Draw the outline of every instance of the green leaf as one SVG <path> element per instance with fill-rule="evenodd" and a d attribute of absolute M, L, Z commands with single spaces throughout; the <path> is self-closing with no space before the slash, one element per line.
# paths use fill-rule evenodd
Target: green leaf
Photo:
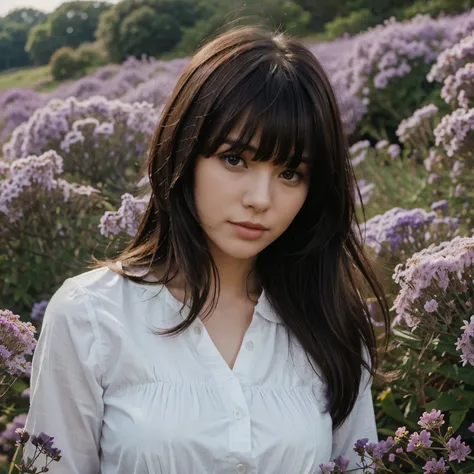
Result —
<path fill-rule="evenodd" d="M 394 431 L 390 429 L 386 428 L 378 428 L 377 430 L 380 435 L 387 436 L 392 436 L 394 435 Z"/>
<path fill-rule="evenodd" d="M 455 365 L 442 365 L 438 370 L 441 374 L 455 381 L 459 382 L 463 382 L 470 385 L 474 386 L 474 371 L 472 368 Z"/>
<path fill-rule="evenodd" d="M 406 419 L 399 407 L 396 405 L 394 397 L 392 392 L 388 392 L 381 401 L 381 407 L 384 413 L 385 413 L 392 418 L 397 421 L 404 424 L 405 426 L 409 426 L 416 429 L 418 427 L 407 419 Z"/>
<path fill-rule="evenodd" d="M 455 390 L 448 392 L 442 392 L 439 397 L 435 400 L 425 405 L 425 410 L 430 410 L 434 408 L 443 412 L 450 411 L 463 411 L 469 409 L 473 403 L 474 399 L 474 393 L 470 392 L 466 392 L 461 390 Z"/>
<path fill-rule="evenodd" d="M 458 430 L 465 418 L 469 410 L 470 409 L 465 409 L 467 410 L 459 411 L 455 411 L 451 412 L 450 417 L 449 423 L 452 427 L 455 433 Z"/>

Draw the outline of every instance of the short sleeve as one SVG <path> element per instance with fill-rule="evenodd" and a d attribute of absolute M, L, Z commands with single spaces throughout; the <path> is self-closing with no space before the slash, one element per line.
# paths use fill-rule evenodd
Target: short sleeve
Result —
<path fill-rule="evenodd" d="M 42 327 L 32 361 L 30 395 L 30 405 L 25 427 L 29 434 L 38 435 L 41 431 L 54 438 L 54 446 L 61 450 L 62 459 L 58 462 L 52 462 L 49 467 L 49 474 L 98 474 L 100 470 L 99 448 L 103 414 L 103 390 L 100 383 L 99 362 L 99 332 L 88 294 L 72 279 L 67 279 L 52 297 L 46 309 Z M 28 441 L 24 457 L 33 455 L 35 448 Z M 45 457 L 41 454 L 34 467 L 42 467 L 45 463 Z"/>
<path fill-rule="evenodd" d="M 368 438 L 369 442 L 378 442 L 377 432 L 373 402 L 371 390 L 372 380 L 368 371 L 363 367 L 363 375 L 361 379 L 360 390 L 354 407 L 347 419 L 333 433 L 332 454 L 331 461 L 342 455 L 349 459 L 350 463 L 348 469 L 356 469 L 361 462 L 360 457 L 353 449 L 357 439 Z"/>

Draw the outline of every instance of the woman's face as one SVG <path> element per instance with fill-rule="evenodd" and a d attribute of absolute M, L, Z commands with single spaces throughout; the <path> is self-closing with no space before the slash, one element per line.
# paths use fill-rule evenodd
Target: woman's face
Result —
<path fill-rule="evenodd" d="M 249 150 L 240 155 L 226 151 L 231 145 L 224 143 L 210 158 L 198 157 L 196 162 L 194 196 L 200 223 L 207 236 L 210 247 L 236 259 L 251 259 L 285 232 L 304 204 L 309 189 L 309 165 L 302 162 L 295 171 L 269 162 L 253 162 L 254 151 Z M 248 222 L 264 226 L 266 230 L 252 231 L 237 225 L 238 222 Z M 228 140 L 237 139 L 237 133 L 230 133 Z M 259 143 L 253 139 L 250 145 L 256 148 Z"/>

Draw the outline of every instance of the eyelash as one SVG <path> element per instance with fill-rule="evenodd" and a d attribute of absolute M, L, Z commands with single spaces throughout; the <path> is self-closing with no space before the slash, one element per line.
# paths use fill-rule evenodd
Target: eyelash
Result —
<path fill-rule="evenodd" d="M 237 168 L 237 166 L 230 166 L 226 160 L 231 157 L 237 158 L 245 162 L 243 158 L 238 155 L 230 154 L 224 154 L 219 156 L 219 159 L 226 162 L 225 164 L 231 168 Z M 292 184 L 298 184 L 304 177 L 302 173 L 296 170 L 293 170 L 289 169 L 285 171 L 289 171 L 295 173 L 298 177 L 298 181 L 285 180 Z"/>

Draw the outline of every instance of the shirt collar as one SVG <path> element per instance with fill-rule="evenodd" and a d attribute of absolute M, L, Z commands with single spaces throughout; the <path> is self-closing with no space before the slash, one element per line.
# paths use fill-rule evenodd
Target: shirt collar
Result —
<path fill-rule="evenodd" d="M 278 323 L 282 324 L 282 320 L 268 299 L 267 294 L 263 288 L 255 307 L 255 311 L 261 316 L 267 320 L 274 323 Z M 173 307 L 177 308 L 182 305 L 172 296 L 170 292 L 166 289 L 166 297 L 168 302 L 170 302 Z M 144 279 L 147 281 L 156 281 L 156 278 L 148 276 Z M 121 267 L 121 262 L 119 262 L 119 266 Z M 135 275 L 138 275 L 137 272 L 134 272 Z M 133 270 L 137 270 L 135 267 Z"/>
<path fill-rule="evenodd" d="M 260 296 L 257 303 L 255 309 L 260 315 L 266 319 L 271 322 L 278 323 L 283 323 L 280 317 L 268 299 L 267 294 L 263 288 Z"/>

